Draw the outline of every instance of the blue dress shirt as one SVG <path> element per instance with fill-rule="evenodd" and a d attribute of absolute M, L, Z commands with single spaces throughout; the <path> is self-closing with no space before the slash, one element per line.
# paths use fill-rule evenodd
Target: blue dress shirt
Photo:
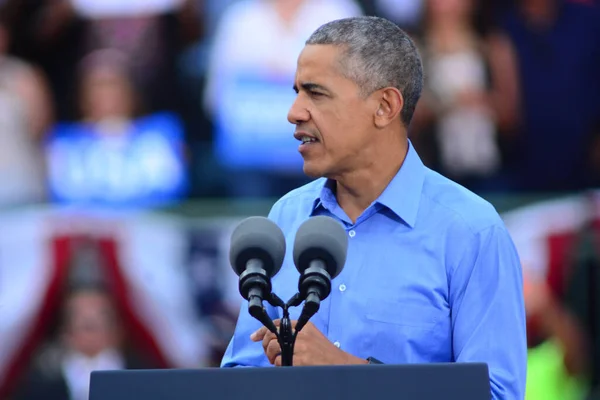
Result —
<path fill-rule="evenodd" d="M 401 169 L 377 200 L 353 224 L 337 203 L 330 181 L 321 178 L 285 195 L 272 208 L 269 217 L 279 225 L 286 236 L 287 252 L 283 267 L 273 279 L 273 291 L 286 301 L 296 293 L 299 275 L 293 264 L 292 253 L 295 233 L 302 222 L 313 215 L 328 215 L 343 224 L 349 236 L 348 256 L 344 269 L 332 282 L 332 293 L 322 303 L 319 311 L 311 320 L 320 331 L 339 348 L 360 358 L 374 357 L 385 363 L 486 362 L 489 367 L 493 399 L 524 399 L 527 352 L 521 265 L 516 249 L 500 217 L 491 204 L 469 191 L 424 166 L 411 144 Z M 248 336 L 263 325 L 248 314 L 247 302 L 243 303 L 233 337 L 222 361 L 222 367 L 241 366 L 270 366 L 261 344 L 252 342 Z M 281 310 L 264 303 L 272 319 L 281 318 Z M 297 319 L 301 310 L 300 306 L 291 310 L 291 319 Z"/>

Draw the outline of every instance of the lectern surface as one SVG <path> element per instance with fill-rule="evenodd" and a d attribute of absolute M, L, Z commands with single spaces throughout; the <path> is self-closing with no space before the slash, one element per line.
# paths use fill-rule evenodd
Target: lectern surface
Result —
<path fill-rule="evenodd" d="M 232 399 L 255 400 L 330 400 L 335 399 L 354 400 L 380 399 L 425 400 L 434 399 L 487 400 L 491 399 L 487 364 L 453 363 L 449 364 L 426 364 L 343 366 L 267 368 L 242 368 L 224 369 L 212 368 L 189 370 L 146 370 L 100 371 L 93 372 L 91 378 L 90 400 L 193 400 Z"/>

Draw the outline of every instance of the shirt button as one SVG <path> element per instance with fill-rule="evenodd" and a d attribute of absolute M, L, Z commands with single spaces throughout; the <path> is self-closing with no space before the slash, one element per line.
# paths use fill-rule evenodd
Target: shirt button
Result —
<path fill-rule="evenodd" d="M 337 348 L 340 348 L 341 345 L 339 341 L 335 341 L 334 344 Z"/>
<path fill-rule="evenodd" d="M 341 284 L 339 287 L 339 289 L 342 293 L 343 292 L 346 290 L 346 286 L 345 284 Z"/>
<path fill-rule="evenodd" d="M 356 234 L 356 232 L 354 230 L 350 230 L 349 233 L 349 235 L 352 239 Z"/>

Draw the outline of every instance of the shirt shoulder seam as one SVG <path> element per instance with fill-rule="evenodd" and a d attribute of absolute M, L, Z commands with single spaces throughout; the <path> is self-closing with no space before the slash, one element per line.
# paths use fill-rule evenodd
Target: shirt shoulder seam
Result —
<path fill-rule="evenodd" d="M 479 229 L 475 229 L 465 218 L 462 213 L 453 208 L 441 203 L 424 192 L 422 195 L 432 202 L 441 207 L 452 212 L 452 214 L 464 224 L 474 238 L 484 232 L 485 230 L 490 229 L 496 227 L 500 227 L 499 221 L 494 221 L 487 224 Z"/>

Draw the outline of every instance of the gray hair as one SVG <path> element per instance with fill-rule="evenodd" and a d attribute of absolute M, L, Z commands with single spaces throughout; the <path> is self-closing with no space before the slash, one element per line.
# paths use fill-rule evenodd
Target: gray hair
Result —
<path fill-rule="evenodd" d="M 359 87 L 362 95 L 367 96 L 377 90 L 386 87 L 395 87 L 401 92 L 404 102 L 401 112 L 401 118 L 405 126 L 409 125 L 422 91 L 423 85 L 423 68 L 421 58 L 414 43 L 406 33 L 393 23 L 385 19 L 377 17 L 364 16 L 336 20 L 323 25 L 314 32 L 305 43 L 309 45 L 335 45 L 344 47 L 344 52 L 340 60 L 344 76 L 354 81 Z"/>

